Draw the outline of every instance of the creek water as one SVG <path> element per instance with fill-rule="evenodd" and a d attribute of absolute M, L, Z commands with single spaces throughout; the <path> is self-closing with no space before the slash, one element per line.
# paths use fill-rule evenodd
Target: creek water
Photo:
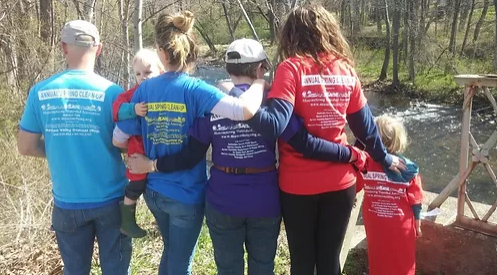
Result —
<path fill-rule="evenodd" d="M 424 190 L 437 193 L 441 191 L 459 171 L 459 161 L 462 111 L 460 106 L 441 105 L 422 102 L 401 96 L 365 92 L 366 97 L 374 115 L 380 115 L 386 113 L 402 119 L 409 135 L 410 143 L 405 156 L 416 162 L 420 167 Z M 483 166 L 478 165 L 469 178 L 468 193 L 472 201 L 489 204 L 493 204 L 496 200 L 496 188 Z M 471 131 L 477 142 L 483 145 L 497 126 L 495 115 L 489 112 L 490 108 L 481 108 L 473 107 Z M 199 66 L 196 73 L 198 77 L 212 84 L 228 77 L 223 67 Z M 497 169 L 496 151 L 490 150 L 490 164 Z M 350 135 L 349 140 L 353 140 L 354 136 Z"/>

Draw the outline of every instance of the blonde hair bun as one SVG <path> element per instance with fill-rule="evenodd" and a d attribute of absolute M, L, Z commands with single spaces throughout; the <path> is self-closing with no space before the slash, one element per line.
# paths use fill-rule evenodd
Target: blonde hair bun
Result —
<path fill-rule="evenodd" d="M 176 28 L 182 32 L 186 33 L 190 32 L 193 27 L 194 23 L 194 15 L 192 12 L 188 11 L 183 11 L 173 16 L 172 22 L 175 28 Z"/>

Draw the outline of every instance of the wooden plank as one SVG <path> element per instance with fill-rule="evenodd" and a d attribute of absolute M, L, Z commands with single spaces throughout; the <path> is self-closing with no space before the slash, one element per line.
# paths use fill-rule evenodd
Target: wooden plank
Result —
<path fill-rule="evenodd" d="M 457 190 L 459 186 L 459 174 L 460 176 L 459 172 L 450 182 L 439 194 L 429 205 L 428 208 L 429 211 L 441 206 L 453 192 Z"/>
<path fill-rule="evenodd" d="M 486 223 L 482 222 L 463 216 L 458 216 L 456 220 L 453 225 L 464 228 L 481 233 L 486 234 L 493 237 L 497 237 L 497 224 L 489 222 Z"/>
<path fill-rule="evenodd" d="M 464 173 L 468 167 L 469 157 L 469 142 L 470 144 L 469 135 L 470 132 L 471 118 L 472 101 L 471 99 L 465 107 L 463 113 L 461 135 L 460 160 L 459 161 L 459 172 L 461 176 L 459 183 L 458 203 L 457 212 L 458 216 L 464 216 L 464 207 L 466 195 L 466 184 L 465 184 L 467 177 L 463 177 Z M 469 86 L 466 86 L 464 94 L 465 101 L 473 93 L 473 88 Z"/>
<path fill-rule="evenodd" d="M 474 86 L 474 87 L 478 86 L 493 87 L 497 87 L 497 79 L 496 77 L 492 77 L 480 75 L 459 75 L 455 76 L 455 81 L 458 85 L 463 86 Z"/>
<path fill-rule="evenodd" d="M 356 226 L 359 215 L 361 209 L 364 196 L 364 190 L 356 194 L 356 205 L 352 210 L 344 240 L 340 254 L 340 265 L 343 270 L 344 266 L 349 252 L 351 248 L 352 239 L 353 239 L 356 228 Z"/>

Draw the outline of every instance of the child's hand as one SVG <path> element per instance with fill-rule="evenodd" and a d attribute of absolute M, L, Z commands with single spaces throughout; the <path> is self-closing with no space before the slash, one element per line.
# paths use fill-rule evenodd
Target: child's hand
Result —
<path fill-rule="evenodd" d="M 422 237 L 421 224 L 421 220 L 415 220 L 415 224 L 416 236 L 418 237 Z"/>
<path fill-rule="evenodd" d="M 147 105 L 143 102 L 141 103 L 139 103 L 135 104 L 135 111 L 136 115 L 143 117 L 145 117 L 147 113 L 148 107 L 147 109 Z"/>

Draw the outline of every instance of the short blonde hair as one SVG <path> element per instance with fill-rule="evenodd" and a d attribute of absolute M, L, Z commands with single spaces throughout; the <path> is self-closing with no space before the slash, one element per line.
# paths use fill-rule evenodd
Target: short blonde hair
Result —
<path fill-rule="evenodd" d="M 157 66 L 158 69 L 162 72 L 164 72 L 164 67 L 162 63 L 161 63 L 157 53 L 156 50 L 154 50 L 145 48 L 140 50 L 134 55 L 132 63 L 134 67 L 134 65 L 138 62 L 142 62 L 144 65 Z"/>
<path fill-rule="evenodd" d="M 406 130 L 404 126 L 401 121 L 393 117 L 387 115 L 383 115 L 376 118 L 375 121 L 378 127 L 380 137 L 388 152 L 392 154 L 400 154 L 404 152 L 407 147 L 408 143 L 408 138 Z"/>

